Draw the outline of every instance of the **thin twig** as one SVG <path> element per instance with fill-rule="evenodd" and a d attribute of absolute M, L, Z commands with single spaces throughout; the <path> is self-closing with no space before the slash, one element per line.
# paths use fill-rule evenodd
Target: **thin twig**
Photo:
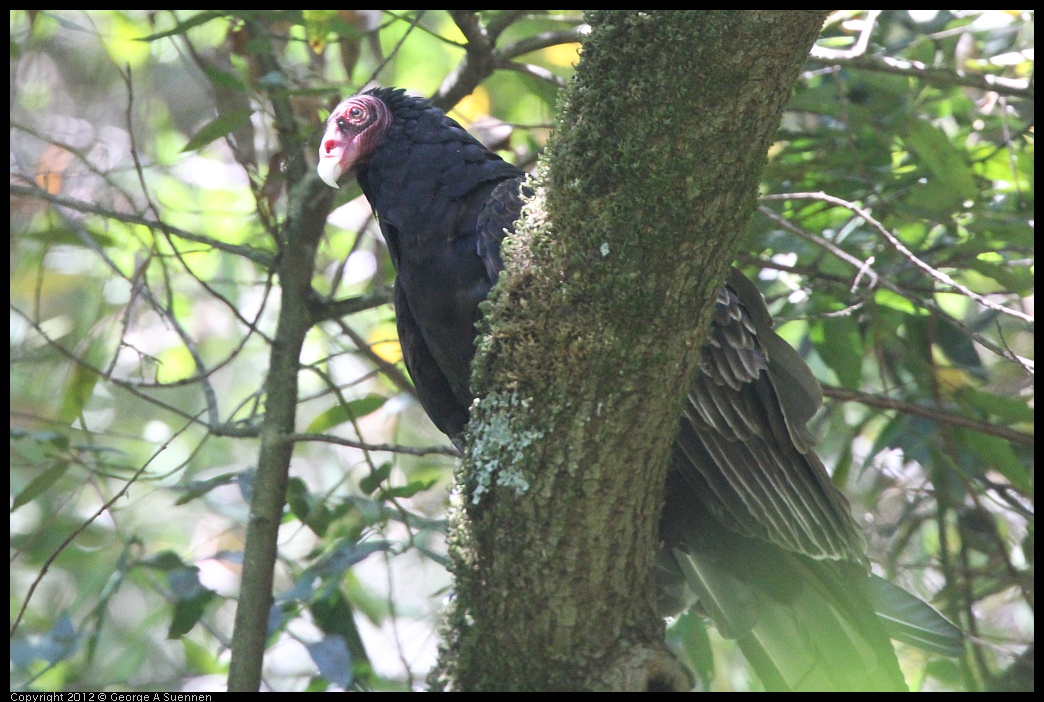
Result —
<path fill-rule="evenodd" d="M 71 533 L 50 555 L 45 561 L 38 574 L 34 579 L 18 612 L 12 625 L 10 634 L 13 638 L 28 605 L 37 587 L 50 567 L 65 548 L 69 545 L 89 526 L 102 514 L 126 494 L 132 484 L 136 482 L 150 464 L 174 441 L 191 426 L 193 422 L 189 422 L 176 432 L 154 452 L 146 462 L 127 480 L 123 487 L 119 490 Z"/>
<path fill-rule="evenodd" d="M 10 193 L 35 198 L 85 214 L 92 214 L 122 222 L 141 225 L 165 234 L 210 247 L 228 253 L 245 258 L 267 268 L 273 267 L 274 258 L 271 254 L 252 247 L 235 245 L 178 228 L 160 221 L 151 220 L 137 215 L 119 212 L 102 207 L 93 203 L 50 193 L 34 185 L 26 185 L 11 183 L 9 187 Z"/>
<path fill-rule="evenodd" d="M 374 452 L 379 451 L 418 456 L 437 454 L 455 457 L 459 457 L 461 453 L 451 446 L 412 447 L 386 443 L 374 444 L 325 434 L 307 433 L 294 433 L 286 434 L 283 438 L 288 441 L 299 442 L 317 442 L 334 444 Z"/>
<path fill-rule="evenodd" d="M 539 34 L 525 37 L 502 48 L 497 54 L 503 59 L 513 59 L 531 52 L 559 45 L 581 42 L 591 29 L 588 25 L 580 25 L 580 26 L 565 30 L 544 32 Z"/>
<path fill-rule="evenodd" d="M 1034 436 L 1002 426 L 980 421 L 917 404 L 877 395 L 834 386 L 822 385 L 824 396 L 843 402 L 858 402 L 864 405 L 884 409 L 897 411 L 903 414 L 918 416 L 945 424 L 956 426 L 995 436 L 1016 444 L 1027 446 L 1034 446 Z"/>
<path fill-rule="evenodd" d="M 870 37 L 876 25 L 876 21 L 882 10 L 869 10 L 863 21 L 863 27 L 856 42 L 851 49 L 843 50 L 818 46 L 814 46 L 811 53 L 817 58 L 828 59 L 834 59 L 853 58 L 864 55 L 869 44 Z"/>
<path fill-rule="evenodd" d="M 876 276 L 874 278 L 876 284 L 900 296 L 941 316 L 985 348 L 997 355 L 1021 366 L 1027 374 L 1033 375 L 1033 363 L 1013 353 L 972 329 L 965 323 L 949 314 L 933 300 L 926 298 L 916 298 L 906 290 L 886 279 Z M 866 275 L 874 273 L 865 269 L 864 262 L 845 252 L 826 240 L 806 230 L 783 217 L 771 209 L 763 205 L 758 207 L 758 211 L 775 223 L 789 231 L 830 251 Z M 765 196 L 761 199 L 786 199 L 773 196 Z"/>
<path fill-rule="evenodd" d="M 848 209 L 858 215 L 890 242 L 895 249 L 915 265 L 940 282 L 956 289 L 966 296 L 995 311 L 1015 317 L 1030 324 L 1034 322 L 1033 317 L 1029 315 L 993 302 L 962 285 L 945 273 L 924 262 L 867 211 L 854 203 L 822 192 L 806 192 L 802 193 L 789 193 L 763 196 L 763 201 L 801 199 L 822 201 Z"/>
<path fill-rule="evenodd" d="M 905 60 L 884 56 L 860 56 L 847 58 L 825 55 L 820 47 L 814 47 L 810 55 L 811 60 L 866 70 L 902 75 L 931 83 L 962 86 L 1030 100 L 1034 100 L 1034 89 L 1032 81 L 1023 79 L 1014 79 L 985 74 L 979 75 L 956 69 L 948 69 L 929 66 L 919 61 Z"/>

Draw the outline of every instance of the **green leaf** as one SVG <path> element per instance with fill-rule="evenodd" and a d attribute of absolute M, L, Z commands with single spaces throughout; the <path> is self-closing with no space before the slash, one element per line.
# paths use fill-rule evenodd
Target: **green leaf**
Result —
<path fill-rule="evenodd" d="M 1034 273 L 1032 268 L 1028 266 L 1018 267 L 1013 267 L 1006 261 L 993 262 L 979 259 L 965 261 L 965 266 L 990 279 L 1000 284 L 1000 291 L 992 290 L 985 292 L 1007 292 L 1019 294 L 1024 294 L 1033 289 L 1034 281 Z M 981 289 L 975 292 L 983 292 Z"/>
<path fill-rule="evenodd" d="M 326 636 L 318 642 L 305 644 L 310 656 L 317 667 L 320 675 L 328 681 L 342 687 L 349 687 L 352 677 L 352 655 L 344 638 L 338 635 Z"/>
<path fill-rule="evenodd" d="M 994 417 L 999 421 L 1007 425 L 1024 423 L 1033 425 L 1035 413 L 1028 398 L 1019 398 L 1003 396 L 970 388 L 962 388 L 957 391 L 956 398 Z"/>
<path fill-rule="evenodd" d="M 167 633 L 167 639 L 177 639 L 190 631 L 203 615 L 206 606 L 217 594 L 209 589 L 192 598 L 180 600 L 175 604 L 173 617 Z"/>
<path fill-rule="evenodd" d="M 379 409 L 386 403 L 388 398 L 377 394 L 370 394 L 365 397 L 353 400 L 330 408 L 313 419 L 305 430 L 309 433 L 321 433 L 346 422 L 354 421 Z"/>
<path fill-rule="evenodd" d="M 239 474 L 234 472 L 222 474 L 206 480 L 198 481 L 193 481 L 177 487 L 181 495 L 175 502 L 176 505 L 182 505 L 200 497 L 219 487 L 235 483 Z"/>
<path fill-rule="evenodd" d="M 930 605 L 900 587 L 877 576 L 871 575 L 869 591 L 875 610 L 892 638 L 939 655 L 956 657 L 964 653 L 964 638 L 961 630 L 944 617 Z"/>
<path fill-rule="evenodd" d="M 55 226 L 42 229 L 24 232 L 18 236 L 26 239 L 35 240 L 48 244 L 65 244 L 73 246 L 83 247 L 84 243 L 77 232 L 82 230 L 74 230 L 67 227 Z M 115 239 L 108 234 L 86 227 L 81 229 L 101 248 L 107 248 L 115 245 Z"/>
<path fill-rule="evenodd" d="M 320 577 L 331 575 L 339 575 L 358 562 L 379 551 L 388 551 L 392 545 L 386 541 L 371 541 L 360 543 L 348 541 L 341 541 L 333 550 L 325 554 L 314 564 L 307 569 L 301 579 Z"/>
<path fill-rule="evenodd" d="M 59 420 L 66 424 L 70 424 L 76 420 L 91 397 L 99 376 L 95 371 L 80 363 L 75 363 L 72 367 L 61 400 L 61 407 L 59 411 Z"/>
<path fill-rule="evenodd" d="M 235 74 L 212 67 L 205 67 L 203 71 L 213 84 L 232 90 L 240 92 L 248 92 L 248 86 Z"/>
<path fill-rule="evenodd" d="M 353 660 L 357 663 L 369 661 L 361 636 L 356 625 L 352 603 L 343 594 L 339 588 L 331 587 L 321 596 L 314 599 L 309 606 L 314 622 L 326 635 L 337 635 L 343 638 L 347 644 Z"/>
<path fill-rule="evenodd" d="M 980 458 L 989 468 L 996 470 L 1007 478 L 1015 488 L 1028 495 L 1032 490 L 1032 483 L 1027 468 L 1019 459 L 1009 442 L 998 437 L 955 427 L 954 432 L 959 439 L 959 446 L 972 452 Z"/>
<path fill-rule="evenodd" d="M 153 568 L 164 571 L 167 571 L 186 567 L 182 559 L 174 551 L 166 550 L 141 560 L 140 564 L 144 566 Z"/>
<path fill-rule="evenodd" d="M 714 663 L 713 650 L 705 621 L 694 606 L 676 619 L 667 631 L 667 642 L 673 652 L 693 669 L 702 681 L 714 680 Z"/>
<path fill-rule="evenodd" d="M 974 342 L 962 331 L 939 315 L 933 319 L 934 325 L 933 331 L 934 341 L 938 347 L 949 359 L 962 368 L 973 372 L 982 368 L 982 361 L 975 348 Z"/>
<path fill-rule="evenodd" d="M 19 493 L 15 495 L 10 511 L 13 512 L 20 507 L 30 502 L 45 491 L 68 470 L 69 462 L 61 461 L 44 470 L 31 480 L 29 484 Z"/>
<path fill-rule="evenodd" d="M 205 606 L 216 596 L 215 592 L 203 586 L 199 579 L 199 568 L 185 563 L 176 552 L 167 550 L 140 561 L 141 565 L 164 571 L 171 595 L 176 598 L 172 620 L 168 630 L 168 639 L 174 639 L 180 637 L 192 629 L 203 613 Z"/>
<path fill-rule="evenodd" d="M 849 388 L 859 388 L 862 374 L 862 362 L 865 352 L 857 324 L 850 316 L 826 318 L 810 327 L 810 335 L 821 358 L 837 375 L 842 386 Z"/>
<path fill-rule="evenodd" d="M 310 509 L 310 492 L 305 482 L 298 477 L 294 477 L 289 480 L 286 495 L 288 505 L 292 514 L 303 522 L 307 519 Z"/>
<path fill-rule="evenodd" d="M 918 307 L 908 299 L 898 294 L 886 289 L 878 289 L 874 294 L 874 302 L 879 305 L 903 312 L 915 315 L 927 314 L 927 312 Z"/>
<path fill-rule="evenodd" d="M 244 108 L 231 111 L 218 117 L 205 125 L 195 134 L 181 150 L 182 153 L 198 150 L 217 139 L 231 133 L 250 120 L 253 110 Z"/>
<path fill-rule="evenodd" d="M 906 122 L 905 140 L 923 164 L 952 196 L 960 201 L 974 198 L 978 191 L 973 174 L 965 158 L 965 154 L 956 148 L 942 131 L 923 119 L 911 119 Z"/>
<path fill-rule="evenodd" d="M 412 481 L 406 485 L 387 489 L 381 494 L 386 498 L 407 498 L 411 497 L 417 493 L 428 489 L 438 481 L 431 478 L 431 480 Z"/>
<path fill-rule="evenodd" d="M 905 216 L 922 216 L 932 218 L 944 218 L 959 210 L 964 199 L 947 183 L 937 179 L 933 179 L 924 184 L 918 183 L 913 185 L 902 203 L 902 211 Z"/>
<path fill-rule="evenodd" d="M 214 653 L 208 648 L 194 641 L 190 638 L 182 638 L 181 642 L 183 647 L 187 669 L 198 675 L 216 675 L 227 671 L 220 661 L 216 659 Z"/>
<path fill-rule="evenodd" d="M 299 478 L 292 478 L 289 483 L 287 493 L 287 500 L 292 514 L 300 521 L 307 526 L 317 535 L 321 537 L 325 535 L 333 516 L 323 497 L 312 494 L 304 481 Z"/>
<path fill-rule="evenodd" d="M 375 471 L 360 480 L 360 488 L 364 494 L 369 495 L 376 491 L 380 486 L 380 484 L 386 480 L 390 474 L 392 467 L 391 463 L 384 463 Z"/>
<path fill-rule="evenodd" d="M 137 41 L 146 42 L 150 42 L 165 38 L 182 34 L 193 28 L 206 23 L 214 19 L 222 17 L 222 13 L 215 11 L 205 11 L 182 22 L 180 22 L 172 29 L 138 38 Z"/>

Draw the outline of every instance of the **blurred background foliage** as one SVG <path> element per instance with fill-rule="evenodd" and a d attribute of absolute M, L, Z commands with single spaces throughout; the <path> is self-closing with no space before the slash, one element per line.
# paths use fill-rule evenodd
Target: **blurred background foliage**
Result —
<path fill-rule="evenodd" d="M 488 145 L 523 167 L 532 168 L 553 124 L 557 92 L 571 76 L 585 29 L 581 13 L 429 11 L 166 11 L 10 12 L 11 307 L 11 688 L 42 690 L 211 690 L 223 687 L 266 370 L 279 300 L 273 265 L 277 232 L 288 205 L 284 172 L 299 155 L 280 151 L 268 91 L 289 94 L 310 165 L 325 114 L 340 98 L 376 83 L 435 97 Z M 763 198 L 737 262 L 761 286 L 784 336 L 800 349 L 825 387 L 827 406 L 815 422 L 823 457 L 866 527 L 875 568 L 935 603 L 969 633 L 968 654 L 961 660 L 929 660 L 912 648 L 899 651 L 912 686 L 927 689 L 1028 689 L 1033 680 L 1033 13 L 1028 11 L 840 11 L 831 16 L 798 84 L 764 174 Z M 312 282 L 320 297 L 353 301 L 358 312 L 313 328 L 303 354 L 297 430 L 319 436 L 297 444 L 283 528 L 264 684 L 282 690 L 419 688 L 434 659 L 439 610 L 451 587 L 444 565 L 445 523 L 454 452 L 418 406 L 400 360 L 389 293 L 393 272 L 366 203 L 354 184 L 340 195 Z M 692 612 L 671 623 L 669 641 L 709 689 L 748 689 L 757 685 L 734 649 Z M 271 25 L 278 65 L 266 65 L 244 19 Z"/>

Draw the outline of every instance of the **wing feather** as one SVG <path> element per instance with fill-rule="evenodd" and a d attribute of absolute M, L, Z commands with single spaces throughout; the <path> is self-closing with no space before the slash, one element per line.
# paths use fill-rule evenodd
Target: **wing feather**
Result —
<path fill-rule="evenodd" d="M 704 348 L 700 368 L 683 415 L 673 464 L 705 507 L 720 519 L 727 528 L 745 536 L 758 538 L 815 559 L 846 560 L 865 565 L 865 546 L 845 499 L 833 484 L 825 468 L 810 447 L 812 442 L 804 423 L 817 411 L 821 398 L 818 386 L 796 352 L 773 332 L 769 315 L 757 288 L 735 271 L 719 294 L 710 337 Z M 786 353 L 796 356 L 799 366 Z"/>

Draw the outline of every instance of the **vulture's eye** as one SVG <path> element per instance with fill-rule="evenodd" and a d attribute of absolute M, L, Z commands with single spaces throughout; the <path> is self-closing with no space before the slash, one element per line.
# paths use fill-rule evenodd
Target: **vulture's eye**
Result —
<path fill-rule="evenodd" d="M 352 106 L 348 111 L 348 116 L 354 120 L 361 120 L 365 115 L 365 111 L 362 107 L 358 106 Z"/>

